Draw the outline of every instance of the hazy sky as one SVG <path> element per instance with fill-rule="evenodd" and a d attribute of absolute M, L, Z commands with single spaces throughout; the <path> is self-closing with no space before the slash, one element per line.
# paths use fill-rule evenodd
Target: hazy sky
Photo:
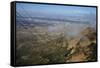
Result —
<path fill-rule="evenodd" d="M 16 9 L 16 11 L 20 13 L 22 15 L 27 17 L 28 16 L 34 17 L 35 16 L 41 16 L 53 18 L 54 17 L 55 17 L 59 18 L 57 17 L 62 18 L 67 18 L 70 17 L 68 18 L 74 20 L 77 19 L 84 21 L 83 20 L 85 21 L 86 20 L 91 22 L 94 23 L 96 22 L 96 7 L 87 7 L 73 6 L 67 6 L 57 5 L 53 5 L 39 4 L 25 3 L 17 3 L 16 6 L 17 11 Z"/>
<path fill-rule="evenodd" d="M 16 6 L 18 10 L 23 11 L 23 7 L 25 11 L 26 10 L 29 12 L 38 12 L 50 14 L 56 14 L 69 15 L 82 14 L 94 14 L 95 16 L 96 12 L 96 8 L 94 7 L 82 7 L 78 6 L 80 7 L 76 6 L 68 6 L 54 5 L 48 5 L 38 4 L 24 3 L 17 3 L 17 6 Z"/>

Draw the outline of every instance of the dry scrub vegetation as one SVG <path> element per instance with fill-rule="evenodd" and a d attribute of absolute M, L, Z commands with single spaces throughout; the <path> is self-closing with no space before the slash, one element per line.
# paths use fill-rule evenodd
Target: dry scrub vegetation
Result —
<path fill-rule="evenodd" d="M 17 41 L 16 54 L 16 64 L 19 65 L 24 65 L 41 64 L 47 64 L 62 63 L 73 62 L 90 61 L 96 61 L 96 56 L 97 58 L 96 51 L 96 30 L 95 30 L 91 27 L 87 27 L 80 32 L 77 36 L 72 38 L 68 38 L 63 32 L 57 33 L 57 34 L 52 32 L 48 32 L 46 27 L 40 28 L 35 27 L 31 27 L 26 29 L 24 28 L 17 28 L 17 32 L 16 36 L 17 40 L 15 41 Z"/>

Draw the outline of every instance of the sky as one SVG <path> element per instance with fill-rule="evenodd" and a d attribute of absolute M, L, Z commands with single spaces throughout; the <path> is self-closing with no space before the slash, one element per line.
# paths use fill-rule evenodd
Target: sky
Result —
<path fill-rule="evenodd" d="M 39 4 L 25 3 L 17 3 L 16 6 L 16 11 L 21 14 L 21 15 L 25 17 L 29 16 L 34 17 L 34 16 L 38 16 L 43 17 L 41 16 L 46 17 L 50 17 L 54 18 L 52 17 L 66 18 L 72 18 L 70 19 L 75 20 L 75 19 L 78 20 L 76 19 L 85 20 L 89 20 L 90 21 L 91 19 L 91 22 L 95 22 L 96 20 L 96 7 L 87 7 L 73 6 L 69 6 L 65 5 L 67 6 L 59 5 L 53 5 Z"/>
<path fill-rule="evenodd" d="M 33 4 L 29 3 L 31 4 L 27 3 L 17 3 L 17 9 L 22 10 L 24 10 L 21 8 L 24 8 L 25 11 L 26 9 L 29 13 L 30 11 L 37 12 L 41 12 L 51 14 L 65 14 L 63 15 L 68 14 L 68 15 L 71 14 L 73 15 L 74 14 L 96 14 L 96 8 L 94 7 L 82 7 L 78 6 L 80 7 L 76 6 L 66 6 L 56 5 L 52 5 L 38 4 Z"/>

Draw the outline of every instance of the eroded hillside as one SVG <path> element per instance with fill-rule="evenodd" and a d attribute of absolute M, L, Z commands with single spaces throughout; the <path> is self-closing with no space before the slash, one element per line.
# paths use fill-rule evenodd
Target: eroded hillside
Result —
<path fill-rule="evenodd" d="M 48 27 L 42 27 L 38 26 L 40 27 L 29 28 L 27 29 L 19 28 L 17 32 L 17 59 L 16 63 L 20 65 L 27 64 L 27 65 L 30 64 L 44 64 L 63 63 L 72 62 L 89 61 L 95 61 L 96 59 L 96 31 L 95 29 L 91 27 L 87 27 L 85 28 L 76 35 L 78 36 L 72 37 L 71 38 L 65 33 L 63 32 L 66 31 L 67 33 L 66 29 L 65 29 L 60 26 L 62 28 L 60 29 L 55 29 L 58 31 L 54 31 L 52 32 L 47 30 Z M 62 31 L 63 30 L 65 31 Z"/>

